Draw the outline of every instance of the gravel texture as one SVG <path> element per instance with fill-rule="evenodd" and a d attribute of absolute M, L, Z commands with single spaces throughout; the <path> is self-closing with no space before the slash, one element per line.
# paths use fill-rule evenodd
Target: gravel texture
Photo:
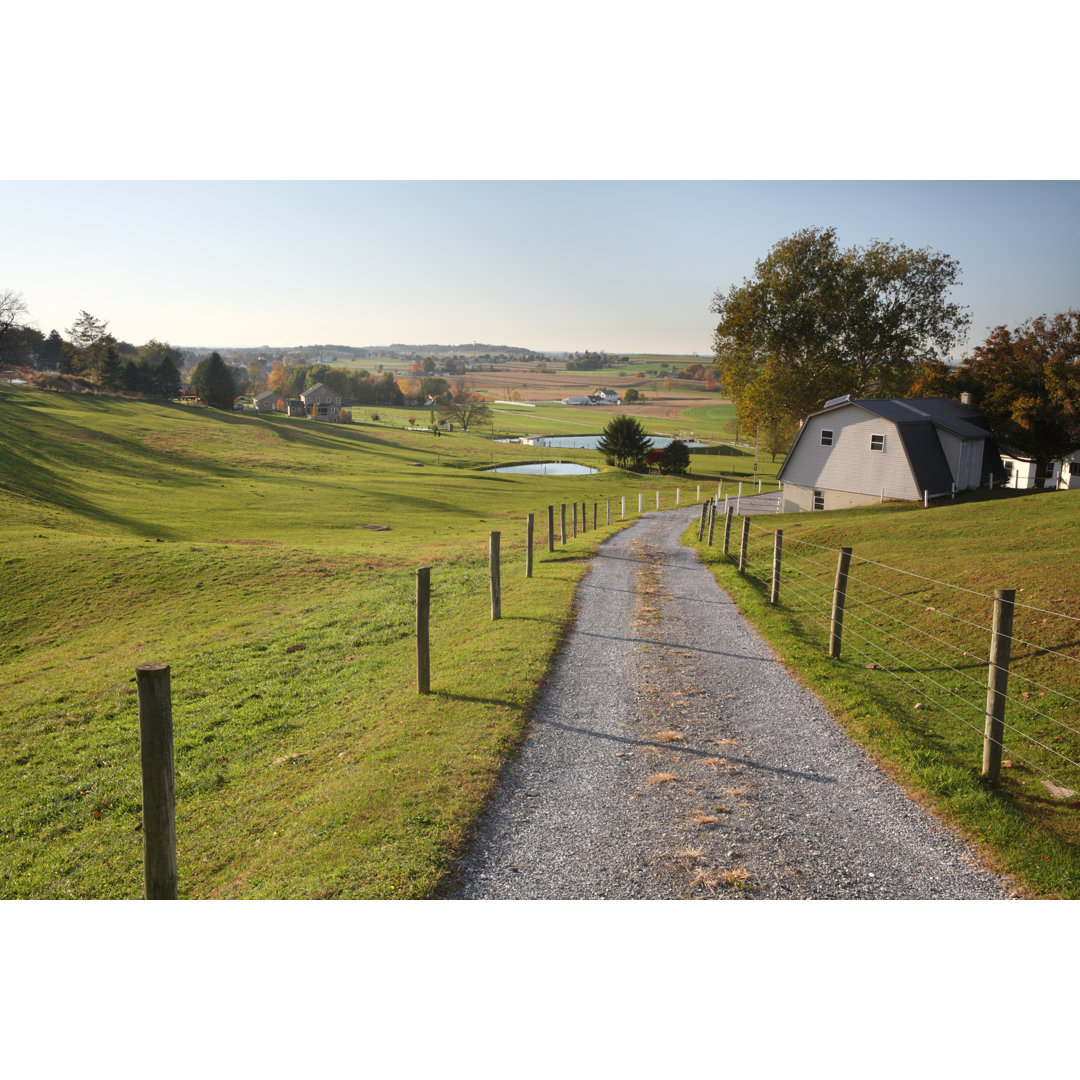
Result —
<path fill-rule="evenodd" d="M 522 752 L 511 765 L 462 865 L 455 898 L 553 899 L 796 898 L 837 899 L 1006 898 L 1009 885 L 983 868 L 956 834 L 905 796 L 840 729 L 818 700 L 788 675 L 770 648 L 741 617 L 694 552 L 678 539 L 699 511 L 691 508 L 648 515 L 603 544 L 580 588 L 578 617 L 535 712 Z"/>

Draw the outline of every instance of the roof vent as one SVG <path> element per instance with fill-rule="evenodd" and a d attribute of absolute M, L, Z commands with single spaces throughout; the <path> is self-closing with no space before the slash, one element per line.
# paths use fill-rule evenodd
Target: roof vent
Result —
<path fill-rule="evenodd" d="M 842 396 L 831 399 L 826 402 L 824 407 L 827 408 L 837 405 L 850 402 L 850 393 Z"/>

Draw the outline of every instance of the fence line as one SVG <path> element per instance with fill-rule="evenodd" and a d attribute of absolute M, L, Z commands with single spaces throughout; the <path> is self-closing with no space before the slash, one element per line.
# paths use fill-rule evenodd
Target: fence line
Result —
<path fill-rule="evenodd" d="M 1050 770 L 1055 760 L 1061 768 L 1080 768 L 1070 744 L 1058 751 L 1043 730 L 1059 731 L 1053 742 L 1067 735 L 1080 736 L 1080 728 L 1069 722 L 1069 706 L 1080 705 L 1080 698 L 1025 673 L 1025 665 L 1040 660 L 1063 660 L 1080 664 L 1080 658 L 1047 644 L 1033 643 L 1011 628 L 1012 657 L 997 664 L 984 651 L 995 630 L 949 609 L 938 599 L 933 603 L 893 590 L 856 572 L 866 566 L 879 573 L 894 572 L 941 589 L 995 603 L 994 595 L 897 568 L 875 560 L 853 555 L 847 575 L 847 623 L 842 636 L 856 655 L 868 661 L 980 736 L 983 744 L 1023 743 L 1047 755 L 1042 764 L 1022 758 L 1013 748 L 1010 755 L 1055 784 L 1062 784 Z M 795 544 L 822 552 L 838 550 L 785 535 L 780 607 L 827 632 L 835 624 L 827 611 L 836 586 L 832 568 L 816 557 L 792 549 Z M 774 586 L 763 543 L 777 533 L 744 516 L 744 525 L 750 529 L 747 551 L 741 560 L 741 573 L 772 593 Z M 989 672 L 1007 672 L 1058 703 L 1035 705 L 1018 695 L 1014 684 L 1006 693 L 995 689 Z M 985 723 L 989 702 L 999 699 L 1006 708 L 1000 738 L 988 738 Z M 896 603 L 911 605 L 929 619 L 929 627 L 917 626 L 895 610 Z M 1016 608 L 1077 622 L 1075 617 L 1034 605 L 1014 604 Z M 966 697 L 965 691 L 987 695 L 987 703 Z M 981 722 L 975 725 L 956 708 L 967 710 Z M 725 553 L 729 564 L 738 561 L 735 552 Z M 970 634 L 979 633 L 979 645 L 972 646 Z M 1047 707 L 1062 711 L 1059 718 L 1047 711 Z M 977 666 L 984 678 L 971 672 Z"/>

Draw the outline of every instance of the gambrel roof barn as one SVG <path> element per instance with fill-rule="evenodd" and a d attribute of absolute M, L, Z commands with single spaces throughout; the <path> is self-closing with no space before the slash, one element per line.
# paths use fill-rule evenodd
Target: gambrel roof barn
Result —
<path fill-rule="evenodd" d="M 898 399 L 853 399 L 847 396 L 833 400 L 806 419 L 778 475 L 784 486 L 784 511 L 845 508 L 890 499 L 920 501 L 991 484 L 1003 484 L 1006 475 L 999 450 L 984 417 L 969 406 L 944 398 Z"/>

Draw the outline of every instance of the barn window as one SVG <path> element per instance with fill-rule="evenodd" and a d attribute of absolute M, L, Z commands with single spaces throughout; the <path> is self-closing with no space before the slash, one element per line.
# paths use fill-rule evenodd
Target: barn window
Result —
<path fill-rule="evenodd" d="M 833 430 L 823 429 L 821 432 L 821 445 L 826 446 L 831 446 L 833 443 Z"/>
<path fill-rule="evenodd" d="M 825 510 L 824 501 L 824 495 L 822 491 L 814 490 L 813 495 L 813 510 Z"/>
<path fill-rule="evenodd" d="M 872 434 L 871 437 L 870 447 L 871 451 L 883 452 L 885 447 L 885 436 L 882 434 Z"/>

